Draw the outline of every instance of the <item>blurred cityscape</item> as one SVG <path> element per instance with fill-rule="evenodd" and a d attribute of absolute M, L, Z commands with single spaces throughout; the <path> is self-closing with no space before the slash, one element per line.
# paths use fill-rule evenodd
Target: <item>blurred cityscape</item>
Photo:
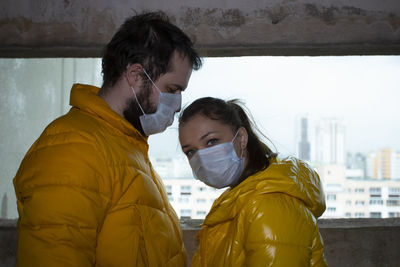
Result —
<path fill-rule="evenodd" d="M 340 118 L 321 118 L 313 121 L 307 116 L 299 116 L 296 120 L 295 135 L 297 147 L 296 156 L 310 164 L 318 173 L 323 183 L 327 209 L 321 218 L 385 218 L 400 217 L 400 153 L 387 147 L 367 154 L 346 152 L 345 145 L 345 126 Z M 165 184 L 169 200 L 181 218 L 203 219 L 210 209 L 213 202 L 225 189 L 216 190 L 193 178 L 187 159 L 183 156 L 162 158 L 152 157 L 152 164 L 162 178 Z"/>

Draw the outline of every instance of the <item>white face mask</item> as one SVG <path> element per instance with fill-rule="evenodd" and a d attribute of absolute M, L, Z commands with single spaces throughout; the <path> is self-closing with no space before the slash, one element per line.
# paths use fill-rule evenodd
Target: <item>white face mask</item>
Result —
<path fill-rule="evenodd" d="M 242 173 L 244 168 L 243 150 L 240 158 L 239 159 L 234 149 L 233 140 L 237 137 L 238 131 L 232 141 L 220 144 L 210 147 L 198 150 L 189 161 L 191 167 L 193 171 L 195 178 L 210 186 L 217 188 L 222 188 L 236 184 Z"/>
<path fill-rule="evenodd" d="M 156 112 L 151 114 L 146 114 L 140 104 L 137 97 L 133 87 L 131 87 L 137 102 L 143 114 L 139 118 L 145 135 L 147 136 L 158 133 L 162 132 L 169 126 L 173 124 L 174 118 L 174 114 L 181 109 L 181 94 L 163 93 L 156 85 L 152 80 L 143 68 L 143 71 L 147 77 L 154 86 L 159 92 L 159 98 Z"/>

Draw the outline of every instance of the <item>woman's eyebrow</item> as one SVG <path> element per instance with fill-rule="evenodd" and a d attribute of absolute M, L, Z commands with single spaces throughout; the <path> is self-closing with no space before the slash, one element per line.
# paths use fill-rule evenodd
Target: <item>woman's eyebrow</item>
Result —
<path fill-rule="evenodd" d="M 215 133 L 218 131 L 211 131 L 209 132 L 208 132 L 202 136 L 201 135 L 200 140 L 202 140 L 206 138 L 208 136 L 213 133 Z M 188 147 L 191 145 L 182 145 L 181 148 L 183 149 Z"/>
<path fill-rule="evenodd" d="M 202 136 L 201 136 L 200 140 L 203 140 L 204 139 L 209 135 L 216 132 L 217 131 L 212 131 L 208 132 Z"/>

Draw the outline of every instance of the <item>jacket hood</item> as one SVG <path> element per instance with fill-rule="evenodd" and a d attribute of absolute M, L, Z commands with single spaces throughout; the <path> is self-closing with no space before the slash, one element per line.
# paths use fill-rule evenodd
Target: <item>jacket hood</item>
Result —
<path fill-rule="evenodd" d="M 85 111 L 100 118 L 113 127 L 117 129 L 126 135 L 142 139 L 147 142 L 148 138 L 143 136 L 126 120 L 117 113 L 111 109 L 107 103 L 100 97 L 96 94 L 99 92 L 100 88 L 94 86 L 82 84 L 74 84 L 71 91 L 70 100 L 70 105 L 75 108 Z"/>
<path fill-rule="evenodd" d="M 317 219 L 325 210 L 325 199 L 321 182 L 317 173 L 309 166 L 304 162 L 293 157 L 282 159 L 274 158 L 270 160 L 270 164 L 268 168 L 249 177 L 233 189 L 226 190 L 214 203 L 209 213 L 204 221 L 204 225 L 212 225 L 232 219 L 246 204 L 248 200 L 257 195 L 272 193 L 281 193 L 289 195 L 304 202 L 307 207 Z"/>

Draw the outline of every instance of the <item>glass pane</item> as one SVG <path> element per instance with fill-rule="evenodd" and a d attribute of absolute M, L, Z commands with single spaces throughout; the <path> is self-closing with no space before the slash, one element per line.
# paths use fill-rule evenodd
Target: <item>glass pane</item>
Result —
<path fill-rule="evenodd" d="M 266 143 L 283 155 L 294 155 L 308 161 L 319 173 L 324 182 L 325 192 L 331 205 L 323 217 L 368 217 L 382 207 L 381 218 L 398 216 L 400 209 L 397 190 L 400 186 L 400 113 L 398 107 L 400 76 L 400 57 L 352 56 L 348 57 L 262 57 L 206 58 L 202 69 L 193 73 L 188 88 L 183 94 L 183 107 L 200 97 L 211 96 L 227 99 L 238 98 L 244 101 L 262 132 L 272 141 Z M 24 155 L 49 122 L 68 111 L 69 94 L 72 84 L 78 82 L 101 86 L 101 59 L 0 59 L 0 122 L 2 126 L 0 148 L 0 184 L 1 218 L 17 218 L 12 180 Z M 211 189 L 193 178 L 191 170 L 180 149 L 177 134 L 177 121 L 163 133 L 149 137 L 150 148 L 149 153 L 155 168 L 168 185 L 170 180 L 178 186 L 191 186 L 180 191 L 168 189 L 169 197 L 177 211 L 186 203 L 197 203 L 191 199 L 205 199 L 206 204 L 201 203 L 201 211 L 207 212 L 212 203 L 224 190 Z M 204 218 L 203 212 L 192 213 Z"/>

